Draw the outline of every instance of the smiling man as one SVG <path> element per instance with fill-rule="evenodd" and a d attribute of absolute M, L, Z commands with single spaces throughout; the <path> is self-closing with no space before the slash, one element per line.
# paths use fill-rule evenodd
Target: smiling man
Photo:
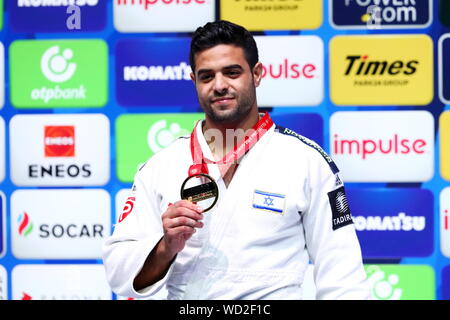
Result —
<path fill-rule="evenodd" d="M 141 298 L 151 297 L 163 287 L 167 289 L 169 299 L 301 299 L 305 272 L 310 260 L 314 265 L 314 274 L 318 299 L 368 299 L 370 295 L 362 262 L 361 252 L 352 221 L 350 214 L 338 169 L 332 160 L 317 144 L 290 130 L 275 125 L 268 114 L 259 114 L 255 90 L 260 85 L 262 70 L 255 41 L 250 33 L 242 27 L 226 21 L 217 21 L 198 28 L 192 38 L 190 57 L 193 82 L 197 91 L 199 102 L 205 113 L 205 120 L 198 122 L 190 136 L 182 137 L 152 157 L 137 173 L 130 198 L 133 205 L 126 218 L 116 225 L 113 235 L 104 243 L 104 262 L 109 282 L 116 294 Z M 186 183 L 197 181 L 187 189 Z"/>

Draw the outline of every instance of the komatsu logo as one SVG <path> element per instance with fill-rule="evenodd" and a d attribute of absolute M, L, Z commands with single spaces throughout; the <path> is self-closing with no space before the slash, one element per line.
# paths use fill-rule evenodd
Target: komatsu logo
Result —
<path fill-rule="evenodd" d="M 423 216 L 407 216 L 405 212 L 401 212 L 395 216 L 354 216 L 353 219 L 354 224 L 357 231 L 423 231 L 426 226 L 426 218 Z"/>
<path fill-rule="evenodd" d="M 17 3 L 18 7 L 54 7 L 71 6 L 75 5 L 76 6 L 95 6 L 98 4 L 98 0 L 18 0 Z"/>
<path fill-rule="evenodd" d="M 167 66 L 158 65 L 154 66 L 123 66 L 123 77 L 125 81 L 134 81 L 169 80 L 190 80 L 191 67 L 185 62 L 181 62 L 179 65 Z"/>

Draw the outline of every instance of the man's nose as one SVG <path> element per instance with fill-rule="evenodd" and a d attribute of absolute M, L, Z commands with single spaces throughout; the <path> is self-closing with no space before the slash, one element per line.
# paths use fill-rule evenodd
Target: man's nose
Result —
<path fill-rule="evenodd" d="M 215 76 L 214 81 L 214 91 L 215 91 L 220 94 L 223 94 L 227 92 L 228 90 L 228 83 L 226 79 L 222 74 L 219 74 Z"/>

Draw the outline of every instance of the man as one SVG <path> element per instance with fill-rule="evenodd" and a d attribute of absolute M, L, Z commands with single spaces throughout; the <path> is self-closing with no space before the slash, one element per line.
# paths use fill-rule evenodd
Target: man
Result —
<path fill-rule="evenodd" d="M 289 130 L 276 126 L 267 114 L 259 114 L 256 99 L 256 89 L 261 81 L 262 69 L 254 39 L 248 31 L 241 27 L 225 21 L 218 21 L 197 29 L 192 38 L 190 57 L 192 72 L 191 76 L 196 88 L 199 102 L 205 113 L 205 120 L 198 123 L 190 136 L 180 138 L 150 159 L 136 175 L 132 196 L 128 199 L 135 208 L 119 219 L 112 236 L 104 244 L 104 262 L 108 280 L 114 291 L 120 295 L 144 298 L 150 296 L 165 285 L 169 299 L 301 299 L 303 276 L 310 260 L 314 265 L 314 274 L 318 299 L 366 299 L 370 296 L 362 263 L 361 252 L 346 200 L 344 189 L 335 164 L 315 143 Z M 208 174 L 217 183 L 218 201 L 207 213 L 196 201 L 180 200 L 180 187 L 188 176 L 196 177 L 198 173 Z M 246 133 L 226 140 L 220 138 L 238 131 Z"/>

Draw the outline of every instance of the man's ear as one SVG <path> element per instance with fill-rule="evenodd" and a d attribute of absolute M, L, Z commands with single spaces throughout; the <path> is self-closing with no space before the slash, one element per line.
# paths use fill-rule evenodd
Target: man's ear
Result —
<path fill-rule="evenodd" d="M 258 87 L 261 81 L 263 69 L 262 63 L 261 62 L 257 62 L 253 68 L 252 72 L 253 76 L 254 83 L 255 87 Z"/>
<path fill-rule="evenodd" d="M 194 82 L 194 85 L 196 81 L 195 76 L 193 72 L 191 72 L 190 75 L 191 80 Z"/>

